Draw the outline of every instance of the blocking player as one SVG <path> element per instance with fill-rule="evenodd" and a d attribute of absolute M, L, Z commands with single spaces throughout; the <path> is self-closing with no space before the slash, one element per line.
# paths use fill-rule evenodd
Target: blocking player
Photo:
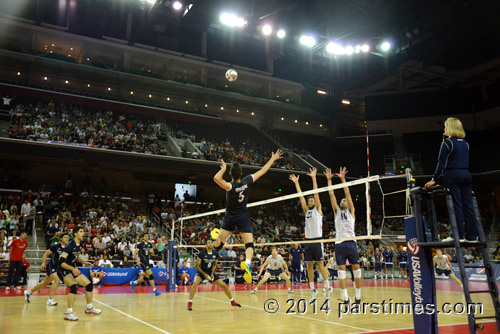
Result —
<path fill-rule="evenodd" d="M 84 229 L 80 226 L 76 226 L 73 230 L 73 235 L 74 239 L 68 242 L 62 253 L 59 257 L 58 276 L 70 289 L 68 296 L 68 308 L 64 318 L 65 320 L 76 321 L 79 319 L 73 314 L 73 307 L 77 291 L 79 285 L 85 287 L 86 291 L 85 294 L 87 305 L 85 312 L 87 314 L 100 314 L 102 311 L 96 308 L 92 305 L 93 293 L 93 285 L 86 276 L 84 276 L 76 266 L 76 261 L 89 267 L 93 266 L 90 262 L 86 262 L 81 256 L 82 242 L 84 235 Z"/>
<path fill-rule="evenodd" d="M 155 286 L 153 273 L 151 269 L 151 263 L 150 265 L 149 255 L 154 256 L 154 247 L 149 241 L 149 233 L 143 233 L 143 241 L 136 245 L 136 249 L 134 253 L 134 257 L 136 260 L 137 265 L 141 267 L 144 273 L 144 276 L 134 281 L 130 281 L 131 289 L 133 292 L 135 285 L 139 284 L 144 282 L 146 278 L 149 282 L 153 290 L 155 296 L 161 295 L 161 292 L 158 291 Z"/>
<path fill-rule="evenodd" d="M 52 306 L 56 306 L 58 303 L 54 301 L 54 296 L 58 286 L 60 282 L 60 279 L 57 273 L 57 270 L 59 258 L 62 253 L 64 248 L 67 244 L 69 240 L 69 233 L 63 233 L 60 238 L 60 243 L 57 243 L 51 246 L 49 250 L 46 251 L 42 258 L 42 262 L 41 269 L 46 271 L 46 275 L 44 280 L 36 285 L 30 290 L 25 290 L 24 293 L 26 302 L 30 303 L 30 296 L 35 292 L 47 286 L 52 282 L 49 292 L 49 298 L 46 305 Z M 48 264 L 46 263 L 49 256 L 50 258 Z"/>
<path fill-rule="evenodd" d="M 197 271 L 192 287 L 191 287 L 189 299 L 187 307 L 189 311 L 192 311 L 193 299 L 196 293 L 198 285 L 206 279 L 212 283 L 223 289 L 225 294 L 230 300 L 230 304 L 235 307 L 242 307 L 233 298 L 229 289 L 222 279 L 215 273 L 218 263 L 219 256 L 218 252 L 214 249 L 213 242 L 209 239 L 206 244 L 206 249 L 202 250 L 197 256 L 195 267 Z"/>

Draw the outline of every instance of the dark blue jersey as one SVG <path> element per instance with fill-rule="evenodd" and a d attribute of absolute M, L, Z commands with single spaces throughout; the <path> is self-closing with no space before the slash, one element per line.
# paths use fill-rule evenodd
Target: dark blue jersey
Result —
<path fill-rule="evenodd" d="M 77 245 L 74 239 L 73 238 L 66 246 L 63 250 L 63 254 L 64 253 L 68 254 L 65 261 L 67 264 L 74 267 L 77 260 L 81 253 L 81 244 Z"/>
<path fill-rule="evenodd" d="M 433 178 L 435 180 L 441 176 L 442 176 L 446 169 L 469 169 L 469 145 L 464 139 L 460 139 L 452 137 L 449 137 L 442 142 L 438 158 L 438 162 Z"/>
<path fill-rule="evenodd" d="M 399 262 L 402 263 L 402 262 L 405 263 L 407 262 L 407 252 L 405 251 L 399 251 L 398 254 Z"/>
<path fill-rule="evenodd" d="M 296 249 L 297 248 L 293 247 L 290 249 L 290 253 L 292 256 L 292 262 L 296 263 L 300 263 L 302 260 L 302 256 L 303 252 L 301 247 L 300 246 Z"/>
<path fill-rule="evenodd" d="M 63 253 L 64 247 L 59 243 L 52 245 L 49 249 L 51 252 L 52 253 L 50 261 L 53 265 L 57 266 L 58 264 L 59 258 L 62 253 Z"/>
<path fill-rule="evenodd" d="M 385 263 L 393 263 L 394 252 L 393 254 L 392 250 L 387 252 L 387 250 L 383 252 L 384 260 Z"/>
<path fill-rule="evenodd" d="M 213 271 L 214 264 L 219 258 L 219 254 L 214 248 L 210 254 L 206 249 L 204 249 L 196 256 L 200 259 L 201 259 L 200 269 L 207 275 L 211 275 Z"/>
<path fill-rule="evenodd" d="M 227 203 L 226 208 L 226 213 L 247 213 L 247 209 L 248 197 L 249 189 L 254 180 L 252 175 L 248 175 L 242 179 L 240 183 L 233 181 L 230 182 L 231 186 L 231 190 L 226 192 L 226 199 Z"/>
<path fill-rule="evenodd" d="M 375 264 L 376 263 L 382 263 L 382 253 L 374 253 Z"/>
<path fill-rule="evenodd" d="M 139 242 L 141 243 L 137 244 L 136 249 L 138 249 L 139 250 L 138 255 L 139 258 L 141 263 L 146 265 L 149 264 L 149 260 L 150 250 L 154 248 L 152 244 L 149 242 L 145 243 L 143 242 Z"/>

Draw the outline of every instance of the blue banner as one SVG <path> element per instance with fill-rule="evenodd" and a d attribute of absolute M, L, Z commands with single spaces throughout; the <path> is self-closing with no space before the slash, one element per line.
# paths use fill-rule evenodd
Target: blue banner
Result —
<path fill-rule="evenodd" d="M 438 333 L 437 316 L 437 312 L 425 312 L 431 304 L 434 305 L 430 308 L 434 309 L 436 304 L 436 295 L 432 255 L 431 250 L 427 248 L 422 248 L 417 245 L 416 221 L 415 217 L 409 217 L 404 220 L 406 236 L 409 274 L 410 275 L 411 293 L 413 310 L 413 317 L 415 333 L 423 334 L 432 333 Z"/>
<path fill-rule="evenodd" d="M 129 282 L 135 280 L 139 277 L 139 273 L 143 270 L 140 268 L 105 268 L 103 277 L 100 283 L 104 285 L 125 285 L 131 283 Z M 155 284 L 165 285 L 167 277 L 166 269 L 162 268 L 152 268 L 152 271 L 155 278 Z M 90 268 L 79 268 L 82 273 L 88 278 L 90 279 Z"/>

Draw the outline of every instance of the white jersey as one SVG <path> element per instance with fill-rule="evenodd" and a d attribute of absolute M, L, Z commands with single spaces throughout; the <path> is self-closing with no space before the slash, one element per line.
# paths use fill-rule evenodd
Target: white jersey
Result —
<path fill-rule="evenodd" d="M 308 209 L 306 213 L 305 222 L 305 238 L 308 239 L 322 238 L 322 224 L 323 216 L 319 212 L 315 206 L 313 209 Z"/>
<path fill-rule="evenodd" d="M 437 256 L 439 255 L 435 255 L 434 258 L 436 266 L 438 269 L 445 270 L 449 268 L 449 266 L 447 262 L 448 259 L 446 255 L 442 255 L 441 259 Z"/>
<path fill-rule="evenodd" d="M 348 208 L 347 210 L 342 210 L 338 207 L 335 220 L 336 238 L 341 239 L 346 238 L 355 237 L 355 220 Z M 335 244 L 339 244 L 343 241 L 336 241 Z"/>
<path fill-rule="evenodd" d="M 336 270 L 338 270 L 338 266 L 334 257 L 331 257 L 330 260 L 330 264 L 329 269 Z"/>
<path fill-rule="evenodd" d="M 269 263 L 267 269 L 272 270 L 276 270 L 283 269 L 282 266 L 282 259 L 281 255 L 278 254 L 276 258 L 272 258 L 274 257 L 272 255 L 268 256 Z"/>

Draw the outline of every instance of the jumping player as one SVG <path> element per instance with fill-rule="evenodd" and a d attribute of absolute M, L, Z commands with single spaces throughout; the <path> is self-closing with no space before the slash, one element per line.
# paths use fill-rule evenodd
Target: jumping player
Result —
<path fill-rule="evenodd" d="M 285 280 L 288 288 L 288 293 L 292 294 L 294 293 L 291 287 L 291 283 L 288 277 L 289 273 L 288 268 L 282 256 L 278 254 L 278 250 L 275 246 L 271 248 L 272 253 L 266 260 L 260 268 L 259 274 L 255 277 L 258 279 L 261 275 L 264 268 L 267 267 L 267 269 L 262 280 L 258 283 L 257 287 L 252 290 L 250 294 L 255 294 L 257 291 L 270 277 L 272 275 L 278 276 Z"/>
<path fill-rule="evenodd" d="M 403 272 L 403 276 L 406 280 L 408 274 L 407 263 L 407 253 L 404 249 L 402 245 L 399 248 L 398 254 L 399 266 L 399 278 L 402 278 L 402 274 Z"/>
<path fill-rule="evenodd" d="M 354 303 L 359 304 L 361 300 L 361 273 L 359 257 L 356 240 L 351 241 L 335 241 L 335 247 L 336 257 L 338 268 L 338 276 L 341 287 L 341 297 L 343 302 L 348 304 L 349 300 L 347 291 L 346 268 L 347 259 L 352 266 L 356 290 Z M 355 208 L 348 187 L 344 187 L 345 198 L 340 201 L 340 205 L 338 205 L 333 189 L 329 191 L 330 198 L 335 220 L 336 238 L 339 239 L 355 237 Z M 346 183 L 345 176 L 348 172 L 345 166 L 336 174 L 339 177 L 342 183 Z M 328 182 L 328 186 L 332 186 L 332 179 L 333 175 L 330 168 L 325 171 Z"/>
<path fill-rule="evenodd" d="M 385 278 L 387 281 L 388 277 L 388 272 L 390 268 L 391 274 L 391 278 L 394 279 L 394 274 L 393 263 L 394 253 L 391 247 L 389 246 L 387 246 L 387 251 L 386 249 L 383 253 L 385 265 L 384 272 L 385 270 Z"/>
<path fill-rule="evenodd" d="M 58 303 L 54 301 L 54 296 L 60 281 L 57 273 L 57 269 L 59 258 L 62 253 L 64 248 L 67 244 L 69 240 L 69 236 L 68 233 L 63 233 L 60 238 L 60 243 L 57 243 L 51 246 L 49 250 L 46 251 L 42 258 L 41 271 L 46 270 L 46 275 L 44 280 L 36 285 L 30 290 L 25 290 L 24 293 L 26 302 L 30 303 L 30 296 L 35 292 L 47 286 L 52 282 L 53 283 L 49 291 L 49 298 L 46 305 L 52 306 L 56 306 Z M 48 257 L 51 257 L 47 265 L 46 263 Z"/>
<path fill-rule="evenodd" d="M 451 277 L 459 286 L 463 286 L 460 280 L 455 276 L 450 269 L 451 267 L 451 263 L 448 257 L 443 255 L 442 251 L 441 249 L 437 249 L 436 254 L 433 259 L 433 262 L 435 270 L 435 276 L 441 275 L 444 274 L 447 276 Z"/>
<path fill-rule="evenodd" d="M 149 234 L 144 232 L 143 237 L 143 241 L 136 245 L 136 249 L 134 253 L 134 257 L 136 260 L 137 265 L 141 267 L 145 275 L 139 279 L 135 281 L 130 281 L 131 289 L 133 292 L 135 285 L 139 284 L 145 281 L 145 277 L 149 282 L 156 297 L 162 294 L 156 289 L 154 281 L 154 276 L 151 267 L 149 259 L 149 254 L 154 255 L 154 247 L 149 241 Z"/>
<path fill-rule="evenodd" d="M 241 264 L 244 271 L 245 271 L 244 278 L 247 283 L 252 283 L 252 270 L 251 263 L 254 253 L 254 241 L 247 207 L 249 187 L 268 171 L 276 160 L 281 159 L 283 153 L 279 148 L 261 169 L 255 173 L 242 178 L 242 169 L 239 163 L 233 163 L 231 167 L 230 174 L 232 178 L 231 182 L 224 181 L 223 177 L 227 167 L 225 162 L 221 159 L 221 169 L 214 177 L 214 182 L 226 191 L 226 199 L 227 203 L 226 210 L 226 214 L 217 239 L 213 243 L 215 250 L 219 251 L 223 247 L 225 242 L 236 228 L 239 232 L 246 247 L 246 260 Z"/>
<path fill-rule="evenodd" d="M 377 273 L 380 273 L 381 279 L 382 281 L 383 279 L 382 267 L 383 265 L 383 254 L 380 252 L 378 247 L 375 249 L 374 258 L 375 263 L 374 268 L 374 280 L 377 280 Z"/>
<path fill-rule="evenodd" d="M 325 283 L 325 299 L 327 300 L 331 299 L 332 293 L 328 272 L 325 267 L 323 260 L 324 260 L 323 245 L 321 242 L 305 244 L 304 254 L 304 258 L 307 263 L 307 268 L 308 276 L 311 292 L 310 302 L 314 301 L 318 292 L 315 288 L 314 281 L 314 264 L 316 264 L 324 279 Z M 306 240 L 317 240 L 322 239 L 322 227 L 323 223 L 322 206 L 317 192 L 313 196 L 309 196 L 306 202 L 303 196 L 299 197 L 302 208 L 305 214 L 305 236 Z M 295 185 L 298 193 L 302 192 L 299 182 L 299 176 L 291 174 L 289 178 Z M 313 189 L 317 189 L 316 173 L 317 169 L 313 167 L 308 175 L 312 178 L 313 184 Z"/>
<path fill-rule="evenodd" d="M 190 291 L 190 295 L 187 307 L 190 312 L 192 310 L 193 300 L 197 290 L 197 286 L 205 279 L 218 286 L 223 289 L 226 295 L 230 300 L 231 305 L 235 307 L 242 307 L 233 298 L 229 289 L 222 279 L 215 273 L 218 263 L 219 256 L 218 252 L 214 249 L 212 240 L 208 239 L 206 245 L 206 249 L 202 250 L 197 256 L 195 267 L 197 271 Z"/>
<path fill-rule="evenodd" d="M 73 240 L 69 241 L 59 258 L 58 274 L 60 279 L 62 279 L 66 286 L 70 288 L 70 291 L 68 295 L 68 308 L 64 318 L 66 320 L 75 321 L 79 319 L 73 314 L 73 307 L 77 291 L 79 285 L 86 288 L 85 297 L 86 297 L 87 305 L 85 313 L 90 314 L 100 314 L 102 311 L 96 308 L 92 305 L 93 293 L 93 285 L 86 276 L 84 276 L 76 266 L 76 261 L 89 267 L 93 266 L 90 262 L 86 262 L 81 256 L 82 241 L 84 236 L 84 229 L 80 226 L 76 226 L 73 230 Z"/>

